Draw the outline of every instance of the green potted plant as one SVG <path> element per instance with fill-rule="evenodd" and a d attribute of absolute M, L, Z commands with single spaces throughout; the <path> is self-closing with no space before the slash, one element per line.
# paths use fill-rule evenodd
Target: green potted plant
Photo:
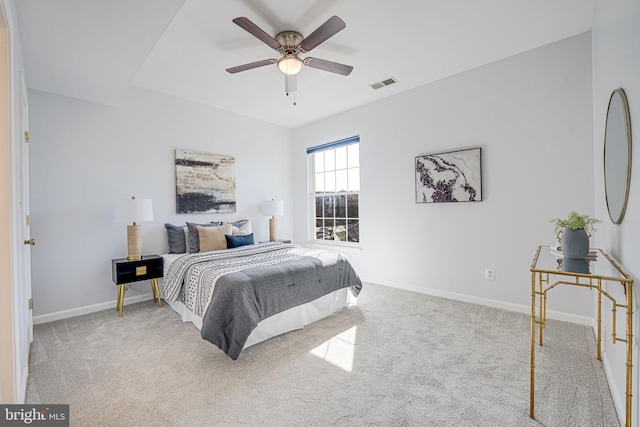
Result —
<path fill-rule="evenodd" d="M 589 250 L 589 239 L 592 231 L 596 231 L 595 224 L 600 223 L 602 220 L 586 215 L 579 214 L 573 210 L 566 219 L 555 218 L 549 221 L 555 224 L 555 231 L 557 234 L 558 241 L 561 241 L 562 252 L 565 258 L 578 259 L 584 259 L 588 256 Z"/>

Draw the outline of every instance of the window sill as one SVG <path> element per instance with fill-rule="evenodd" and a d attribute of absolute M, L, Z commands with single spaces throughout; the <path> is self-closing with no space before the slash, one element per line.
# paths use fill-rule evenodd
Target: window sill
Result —
<path fill-rule="evenodd" d="M 361 251 L 364 249 L 360 243 L 352 243 L 336 241 L 326 241 L 312 240 L 308 240 L 305 244 L 309 246 L 330 247 L 344 249 L 348 250 Z"/>

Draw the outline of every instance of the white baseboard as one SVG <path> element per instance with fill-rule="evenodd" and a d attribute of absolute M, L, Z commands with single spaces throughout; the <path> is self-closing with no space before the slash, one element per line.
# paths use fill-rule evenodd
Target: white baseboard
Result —
<path fill-rule="evenodd" d="M 606 351 L 602 356 L 602 362 L 604 370 L 605 376 L 609 385 L 609 389 L 611 393 L 613 402 L 621 425 L 625 425 L 626 404 L 625 395 L 619 392 L 620 387 L 617 386 L 614 376 L 611 369 L 611 362 L 607 356 Z M 621 389 L 624 390 L 624 384 Z"/>
<path fill-rule="evenodd" d="M 522 305 L 496 300 L 473 296 L 430 288 L 417 287 L 403 284 L 390 282 L 385 280 L 383 285 L 380 281 L 366 279 L 362 278 L 363 281 L 379 285 L 455 300 L 498 308 L 502 309 L 526 314 L 530 314 L 530 307 L 527 305 Z M 116 300 L 108 302 L 102 303 L 56 312 L 38 316 L 34 316 L 33 320 L 34 324 L 40 324 L 77 316 L 108 309 L 115 309 Z M 559 320 L 593 327 L 593 318 L 584 316 L 575 315 L 567 313 L 548 310 L 546 316 L 550 319 Z M 125 305 L 142 302 L 152 299 L 154 295 L 150 294 L 136 295 L 125 298 Z"/>
<path fill-rule="evenodd" d="M 33 317 L 33 321 L 34 325 L 46 323 L 73 317 L 91 313 L 108 309 L 111 309 L 115 311 L 116 301 L 114 300 L 108 302 L 100 303 L 61 311 Z M 125 298 L 124 306 L 154 299 L 152 293 L 147 293 L 149 294 L 135 295 Z"/>
<path fill-rule="evenodd" d="M 418 287 L 397 283 L 393 283 L 385 280 L 383 284 L 375 280 L 366 280 L 362 277 L 362 281 L 384 286 L 415 292 L 465 302 L 493 307 L 510 311 L 527 314 L 531 314 L 531 307 L 527 305 L 522 305 L 496 300 L 462 294 L 430 288 Z M 556 311 L 547 310 L 547 318 L 557 320 L 588 326 L 593 326 L 593 318 Z"/>
<path fill-rule="evenodd" d="M 626 385 L 623 378 L 622 382 L 616 380 L 612 365 L 616 363 L 620 364 L 621 360 L 615 361 L 607 354 L 606 347 L 603 347 L 602 360 L 605 376 L 607 380 L 614 404 L 621 426 L 625 426 L 626 408 Z M 640 406 L 640 400 L 637 396 L 640 394 L 638 391 L 638 381 L 637 366 L 640 366 L 640 358 L 638 355 L 639 347 L 635 337 L 640 333 L 640 327 L 639 330 L 634 332 L 632 348 L 632 355 L 633 377 L 637 379 L 632 381 L 632 416 L 631 425 L 637 425 L 632 422 L 640 418 L 637 414 L 637 411 Z M 594 334 L 597 329 L 597 322 L 594 318 L 593 324 Z"/>

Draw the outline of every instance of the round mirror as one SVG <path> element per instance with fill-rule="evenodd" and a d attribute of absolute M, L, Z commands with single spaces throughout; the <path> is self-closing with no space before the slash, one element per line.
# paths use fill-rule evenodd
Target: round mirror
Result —
<path fill-rule="evenodd" d="M 628 199 L 631 171 L 631 132 L 629 108 L 626 96 L 622 89 L 615 89 L 610 97 L 606 121 L 604 144 L 604 171 L 606 203 L 611 220 L 616 224 L 621 223 L 625 213 Z"/>

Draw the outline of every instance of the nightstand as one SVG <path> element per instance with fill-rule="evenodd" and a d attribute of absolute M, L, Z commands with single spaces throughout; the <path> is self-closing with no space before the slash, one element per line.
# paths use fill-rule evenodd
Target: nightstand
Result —
<path fill-rule="evenodd" d="M 119 311 L 119 315 L 122 317 L 125 288 L 125 284 L 146 280 L 151 280 L 151 284 L 154 300 L 161 308 L 162 304 L 157 279 L 163 276 L 163 258 L 158 255 L 145 255 L 139 260 L 129 260 L 126 258 L 112 259 L 112 280 L 118 287 L 116 311 Z"/>

